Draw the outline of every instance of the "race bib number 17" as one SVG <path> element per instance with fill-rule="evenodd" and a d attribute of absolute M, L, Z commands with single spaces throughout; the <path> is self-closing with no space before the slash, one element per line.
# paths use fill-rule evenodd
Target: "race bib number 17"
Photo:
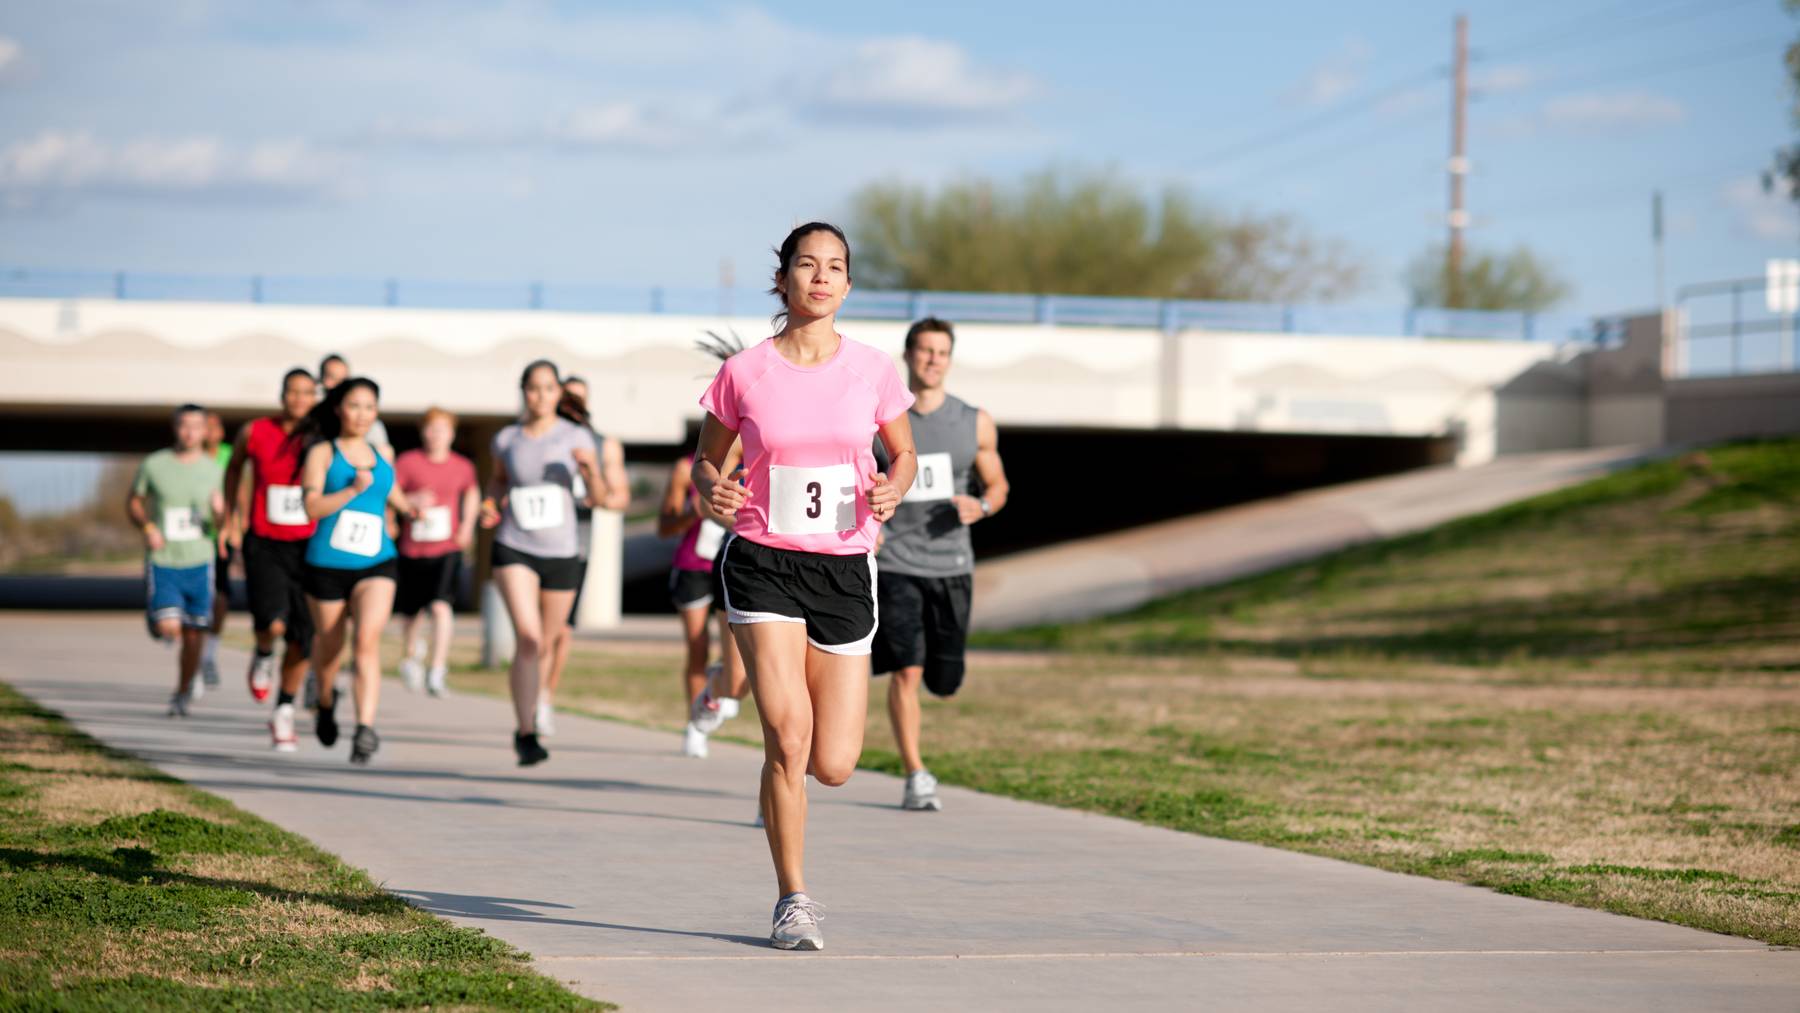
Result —
<path fill-rule="evenodd" d="M 850 531 L 856 527 L 857 480 L 854 465 L 840 464 L 822 467 L 799 467 L 771 466 L 769 470 L 770 507 L 769 514 L 769 531 L 776 534 L 823 534 Z"/>
<path fill-rule="evenodd" d="M 510 503 L 515 521 L 522 530 L 533 531 L 554 528 L 563 524 L 565 515 L 565 498 L 567 494 L 563 487 L 553 484 L 540 484 L 516 488 L 510 495 Z"/>

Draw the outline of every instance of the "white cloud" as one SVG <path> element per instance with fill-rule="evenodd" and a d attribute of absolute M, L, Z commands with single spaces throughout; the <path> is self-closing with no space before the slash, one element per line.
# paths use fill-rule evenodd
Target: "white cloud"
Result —
<path fill-rule="evenodd" d="M 339 161 L 294 138 L 260 143 L 236 148 L 212 137 L 137 140 L 119 144 L 109 143 L 85 131 L 48 130 L 0 149 L 0 193 L 7 207 L 16 209 L 50 204 L 82 193 L 255 201 L 289 201 L 315 199 L 335 190 L 341 168 Z"/>
<path fill-rule="evenodd" d="M 1682 122 L 1686 116 L 1686 107 L 1674 99 L 1641 91 L 1612 93 L 1585 93 L 1560 96 L 1544 103 L 1542 114 L 1546 123 L 1553 127 L 1576 130 L 1659 126 Z"/>
<path fill-rule="evenodd" d="M 16 68 L 20 62 L 23 52 L 23 47 L 17 40 L 6 36 L 0 36 L 0 75 Z"/>
<path fill-rule="evenodd" d="M 1723 187 L 1720 196 L 1723 203 L 1735 216 L 1737 227 L 1758 239 L 1790 242 L 1800 238 L 1800 211 L 1785 187 L 1779 185 L 1771 192 L 1764 189 L 1760 179 L 1752 176 L 1732 180 Z"/>
<path fill-rule="evenodd" d="M 1469 87 L 1474 92 L 1487 95 L 1496 95 L 1527 89 L 1541 82 L 1542 78 L 1538 71 L 1529 66 L 1513 64 L 1492 66 L 1475 71 L 1469 78 Z"/>
<path fill-rule="evenodd" d="M 952 120 L 996 117 L 1012 111 L 1039 93 L 1039 83 L 1031 76 L 976 67 L 966 51 L 953 43 L 913 36 L 872 39 L 857 45 L 853 58 L 838 65 L 816 80 L 796 79 L 782 91 L 796 97 L 799 109 L 903 125 L 933 125 Z"/>
<path fill-rule="evenodd" d="M 1286 93 L 1287 100 L 1298 104 L 1315 106 L 1331 104 L 1345 98 L 1363 83 L 1366 69 L 1373 55 L 1373 48 L 1363 39 L 1351 38 L 1309 71 L 1303 78 Z"/>

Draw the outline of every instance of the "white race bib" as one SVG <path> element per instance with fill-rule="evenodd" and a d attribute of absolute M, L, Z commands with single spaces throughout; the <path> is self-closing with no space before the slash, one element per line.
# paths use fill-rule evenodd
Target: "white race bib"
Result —
<path fill-rule="evenodd" d="M 409 531 L 411 540 L 418 543 L 431 543 L 447 541 L 453 536 L 452 511 L 448 505 L 427 507 L 420 516 L 411 522 Z"/>
<path fill-rule="evenodd" d="M 193 507 L 164 507 L 163 512 L 161 531 L 166 542 L 185 542 L 199 540 L 205 536 Z"/>
<path fill-rule="evenodd" d="M 515 522 L 524 531 L 534 531 L 562 526 L 565 518 L 565 489 L 552 483 L 515 488 L 510 495 L 509 501 Z"/>
<path fill-rule="evenodd" d="M 307 524 L 310 520 L 305 512 L 303 489 L 294 485 L 271 485 L 266 488 L 265 517 L 269 524 L 280 526 L 298 526 Z"/>
<path fill-rule="evenodd" d="M 953 467 L 950 453 L 926 453 L 918 456 L 917 470 L 913 483 L 903 498 L 903 502 L 915 503 L 948 500 L 954 495 Z"/>
<path fill-rule="evenodd" d="M 344 509 L 338 514 L 328 542 L 331 548 L 350 554 L 373 557 L 381 550 L 385 524 L 383 516 L 357 510 Z"/>
<path fill-rule="evenodd" d="M 702 520 L 694 546 L 694 552 L 699 558 L 710 561 L 716 558 L 718 552 L 722 545 L 726 529 L 711 520 Z"/>
<path fill-rule="evenodd" d="M 576 470 L 572 477 L 571 495 L 577 504 L 581 504 L 587 499 L 588 493 L 587 487 L 580 471 Z"/>
<path fill-rule="evenodd" d="M 848 531 L 855 528 L 857 511 L 857 485 L 855 468 L 850 463 L 820 467 L 799 467 L 771 466 L 769 470 L 770 507 L 769 512 L 769 531 L 776 534 L 822 534 Z"/>

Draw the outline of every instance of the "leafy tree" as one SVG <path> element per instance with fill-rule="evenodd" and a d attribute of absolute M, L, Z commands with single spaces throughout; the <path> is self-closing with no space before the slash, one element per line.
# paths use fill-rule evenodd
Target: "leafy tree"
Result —
<path fill-rule="evenodd" d="M 1542 311 L 1569 297 L 1572 286 L 1557 274 L 1554 268 L 1522 245 L 1509 253 L 1469 250 L 1465 251 L 1458 285 L 1451 286 L 1445 249 L 1441 245 L 1428 248 L 1411 262 L 1404 277 L 1413 305 L 1468 309 Z"/>
<path fill-rule="evenodd" d="M 1338 243 L 1317 240 L 1286 216 L 1225 215 L 1206 209 L 1186 192 L 1172 186 L 1153 198 L 1109 174 L 1045 170 L 1008 186 L 973 177 L 932 191 L 896 184 L 871 184 L 851 198 L 858 282 L 880 288 L 1212 299 L 1292 300 L 1336 298 L 1356 290 L 1362 279 L 1361 268 Z"/>
<path fill-rule="evenodd" d="M 1765 191 L 1783 190 L 1793 200 L 1800 203 L 1800 142 L 1774 152 L 1773 166 L 1761 175 Z M 1790 115 L 1797 128 L 1800 128 L 1800 39 L 1795 39 L 1785 50 L 1783 59 L 1790 89 L 1797 99 Z M 1800 15 L 1800 0 L 1785 0 L 1784 5 L 1791 14 Z"/>

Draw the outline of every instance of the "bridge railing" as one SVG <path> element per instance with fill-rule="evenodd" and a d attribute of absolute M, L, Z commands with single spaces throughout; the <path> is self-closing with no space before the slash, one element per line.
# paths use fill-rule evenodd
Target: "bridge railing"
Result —
<path fill-rule="evenodd" d="M 1721 376 L 1793 371 L 1800 360 L 1800 335 L 1797 331 L 1795 311 L 1770 308 L 1782 302 L 1780 293 L 1771 300 L 1767 278 L 1744 278 L 1684 286 L 1677 290 L 1675 302 L 1676 355 L 1672 371 L 1679 377 Z"/>
<path fill-rule="evenodd" d="M 936 291 L 858 290 L 847 300 L 842 316 L 848 319 L 909 320 L 933 314 L 953 321 L 1190 330 L 1353 335 L 1419 336 L 1587 343 L 1595 330 L 1588 317 L 1564 313 L 1529 313 L 1429 308 L 1373 308 L 1332 304 L 1274 303 Z M 495 283 L 432 280 L 4 268 L 0 270 L 0 298 L 97 298 L 452 309 L 760 316 L 776 308 L 770 295 L 754 289 L 611 285 L 537 282 Z"/>

